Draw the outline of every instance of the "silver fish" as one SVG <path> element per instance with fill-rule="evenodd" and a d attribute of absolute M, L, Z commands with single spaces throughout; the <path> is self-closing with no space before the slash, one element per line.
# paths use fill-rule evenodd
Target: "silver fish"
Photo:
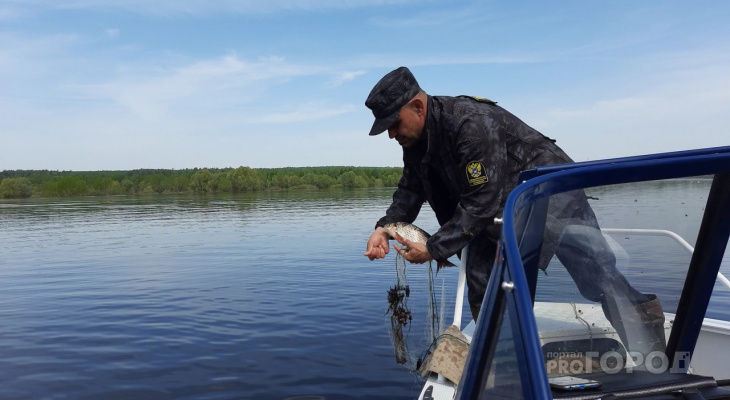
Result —
<path fill-rule="evenodd" d="M 398 234 L 404 238 L 416 243 L 425 244 L 431 235 L 424 230 L 415 225 L 404 222 L 397 222 L 393 223 L 389 223 L 384 226 L 391 234 Z M 455 265 L 447 260 L 437 260 L 437 269 L 444 267 L 453 267 Z"/>

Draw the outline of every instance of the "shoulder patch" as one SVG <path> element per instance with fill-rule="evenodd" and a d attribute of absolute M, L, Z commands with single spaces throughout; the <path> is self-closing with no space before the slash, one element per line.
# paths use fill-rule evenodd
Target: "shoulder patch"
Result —
<path fill-rule="evenodd" d="M 484 167 L 482 163 L 478 161 L 472 161 L 467 163 L 466 170 L 467 179 L 470 185 L 473 186 L 480 185 L 488 182 L 489 180 Z"/>
<path fill-rule="evenodd" d="M 480 97 L 474 96 L 467 96 L 477 101 L 494 105 L 495 105 L 497 104 L 498 103 L 487 98 Z"/>

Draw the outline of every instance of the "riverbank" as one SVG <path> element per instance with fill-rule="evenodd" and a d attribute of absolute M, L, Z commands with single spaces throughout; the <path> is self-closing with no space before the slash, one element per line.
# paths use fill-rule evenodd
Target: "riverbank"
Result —
<path fill-rule="evenodd" d="M 242 166 L 237 168 L 199 168 L 178 170 L 164 169 L 142 169 L 126 171 L 60 171 L 38 170 L 8 170 L 0 172 L 0 198 L 61 197 L 154 194 L 219 193 L 253 192 L 270 190 L 387 187 L 396 187 L 400 178 L 402 169 L 398 167 L 356 167 L 338 166 L 316 167 L 296 167 L 257 169 Z"/>

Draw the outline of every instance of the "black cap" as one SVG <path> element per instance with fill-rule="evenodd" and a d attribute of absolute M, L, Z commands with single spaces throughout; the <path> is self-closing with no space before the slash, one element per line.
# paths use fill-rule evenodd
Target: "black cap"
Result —
<path fill-rule="evenodd" d="M 401 67 L 392 71 L 383 77 L 374 87 L 365 101 L 365 105 L 372 110 L 373 114 L 376 118 L 370 131 L 369 136 L 377 135 L 388 129 L 395 121 L 399 114 L 400 109 L 421 91 L 421 90 L 415 78 L 408 68 Z"/>

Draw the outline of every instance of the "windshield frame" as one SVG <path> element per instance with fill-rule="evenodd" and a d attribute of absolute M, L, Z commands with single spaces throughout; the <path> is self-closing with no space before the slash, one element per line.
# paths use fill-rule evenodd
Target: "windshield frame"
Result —
<path fill-rule="evenodd" d="M 617 184 L 679 178 L 703 175 L 716 175 L 712 185 L 714 193 L 708 201 L 701 230 L 706 232 L 703 245 L 698 237 L 696 249 L 702 253 L 712 253 L 712 255 L 691 263 L 689 272 L 700 272 L 696 282 L 684 286 L 681 302 L 685 304 L 677 314 L 698 314 L 685 320 L 676 321 L 668 344 L 667 353 L 694 348 L 699 330 L 730 233 L 730 208 L 727 203 L 730 183 L 730 146 L 726 147 L 585 163 L 556 166 L 547 174 L 533 173 L 534 178 L 517 186 L 508 197 L 504 210 L 500 254 L 489 282 L 489 290 L 500 290 L 505 277 L 510 277 L 515 288 L 507 297 L 514 301 L 518 316 L 516 340 L 520 340 L 523 353 L 519 355 L 528 375 L 522 381 L 524 398 L 537 398 L 550 392 L 533 309 L 538 269 L 537 257 L 533 257 L 523 264 L 522 257 L 532 248 L 539 247 L 539 237 L 533 232 L 544 224 L 544 202 L 551 195 L 578 189 Z M 480 383 L 478 377 L 484 375 L 483 371 L 473 371 L 464 374 L 456 398 L 473 398 L 472 393 L 479 393 Z M 490 307 L 482 307 L 482 314 L 478 320 L 474 340 L 494 337 L 494 318 L 486 313 Z M 467 369 L 489 364 L 479 360 L 489 348 L 490 344 L 474 346 L 466 365 Z M 709 286 L 708 296 L 694 296 L 702 298 L 689 299 L 686 291 Z M 699 318 L 699 324 L 694 331 L 686 326 Z M 706 221 L 712 221 L 712 227 L 706 228 Z M 485 301 L 491 297 L 488 292 Z M 722 249 L 718 259 L 717 252 Z"/>

